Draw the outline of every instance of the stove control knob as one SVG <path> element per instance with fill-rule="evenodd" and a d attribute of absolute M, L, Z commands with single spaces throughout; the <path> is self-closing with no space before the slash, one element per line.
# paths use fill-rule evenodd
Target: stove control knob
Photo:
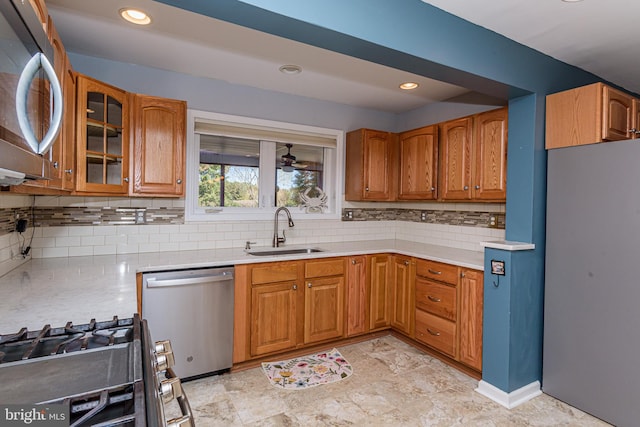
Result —
<path fill-rule="evenodd" d="M 163 352 L 159 353 L 156 353 L 155 358 L 156 356 L 156 366 L 157 372 L 162 372 L 167 370 L 175 365 L 175 361 L 174 357 L 173 352 Z"/>
<path fill-rule="evenodd" d="M 174 399 L 182 396 L 183 394 L 181 383 L 179 378 L 172 378 L 161 381 L 159 389 L 160 395 L 164 403 L 168 403 Z"/>
<path fill-rule="evenodd" d="M 188 415 L 186 415 L 179 418 L 175 418 L 168 421 L 167 422 L 167 427 L 193 427 L 193 425 L 191 419 Z"/>
<path fill-rule="evenodd" d="M 162 341 L 156 341 L 155 344 L 155 351 L 158 353 L 168 352 L 172 352 L 172 348 L 170 340 L 164 340 Z"/>

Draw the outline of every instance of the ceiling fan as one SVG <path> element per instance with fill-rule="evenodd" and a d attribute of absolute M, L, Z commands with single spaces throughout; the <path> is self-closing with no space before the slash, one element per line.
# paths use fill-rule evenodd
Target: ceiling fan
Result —
<path fill-rule="evenodd" d="M 304 162 L 305 161 L 299 162 L 296 160 L 296 156 L 292 155 L 290 151 L 293 145 L 288 143 L 284 145 L 287 147 L 287 153 L 281 156 L 281 167 L 284 172 L 291 172 L 296 169 L 300 169 L 307 168 L 309 165 Z"/>

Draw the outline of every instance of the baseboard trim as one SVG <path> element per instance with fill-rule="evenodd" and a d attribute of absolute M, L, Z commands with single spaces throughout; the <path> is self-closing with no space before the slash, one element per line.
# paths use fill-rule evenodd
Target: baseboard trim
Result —
<path fill-rule="evenodd" d="M 540 382 L 536 381 L 522 387 L 509 393 L 506 392 L 482 380 L 478 382 L 478 386 L 475 391 L 496 402 L 509 409 L 514 408 L 542 394 Z"/>

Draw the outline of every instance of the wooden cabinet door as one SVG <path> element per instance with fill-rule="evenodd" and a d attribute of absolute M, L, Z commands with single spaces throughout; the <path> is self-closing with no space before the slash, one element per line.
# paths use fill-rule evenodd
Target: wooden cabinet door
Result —
<path fill-rule="evenodd" d="M 296 302 L 298 290 L 294 282 L 278 283 L 254 286 L 252 290 L 251 305 L 251 335 L 250 344 L 252 357 L 268 353 L 296 347 Z"/>
<path fill-rule="evenodd" d="M 483 272 L 474 270 L 462 269 L 461 274 L 459 289 L 459 361 L 471 367 L 480 371 L 482 370 L 482 347 L 483 325 Z"/>
<path fill-rule="evenodd" d="M 346 335 L 351 336 L 367 332 L 367 314 L 368 310 L 366 278 L 366 256 L 353 256 L 348 259 L 346 286 L 347 286 L 347 296 L 346 311 L 347 309 Z"/>
<path fill-rule="evenodd" d="M 437 198 L 437 171 L 438 149 L 437 126 L 429 126 L 423 128 L 401 133 L 399 137 L 400 164 L 399 171 L 400 178 L 398 200 L 432 200 Z"/>
<path fill-rule="evenodd" d="M 397 170 L 396 135 L 388 132 L 366 129 L 360 129 L 346 133 L 345 189 L 345 199 L 353 201 L 393 201 L 396 196 Z"/>
<path fill-rule="evenodd" d="M 335 276 L 333 277 L 307 279 L 305 285 L 304 344 L 344 337 L 344 276 Z"/>
<path fill-rule="evenodd" d="M 366 129 L 363 144 L 364 168 L 363 172 L 364 176 L 363 183 L 364 183 L 363 196 L 364 200 L 392 200 L 392 173 L 396 173 L 392 169 L 392 141 L 389 133 L 367 130 Z"/>
<path fill-rule="evenodd" d="M 480 114 L 475 117 L 474 169 L 473 198 L 479 200 L 506 200 L 507 139 L 508 125 L 508 110 L 504 108 Z"/>
<path fill-rule="evenodd" d="M 393 287 L 391 303 L 391 318 L 390 322 L 392 327 L 410 336 L 413 330 L 413 316 L 415 312 L 414 303 L 414 294 L 415 272 L 412 261 L 410 257 L 396 255 L 393 258 L 393 262 L 392 266 L 393 270 Z"/>
<path fill-rule="evenodd" d="M 390 322 L 390 305 L 389 303 L 391 295 L 390 258 L 388 255 L 374 255 L 368 257 L 369 278 L 370 282 L 369 319 L 369 326 L 371 330 L 385 328 L 389 326 Z"/>
<path fill-rule="evenodd" d="M 470 117 L 466 117 L 441 124 L 440 141 L 440 147 L 442 158 L 440 190 L 439 191 L 443 200 L 470 200 L 472 197 L 472 184 L 471 179 L 472 167 L 473 119 Z"/>
<path fill-rule="evenodd" d="M 127 195 L 129 185 L 129 102 L 127 93 L 117 88 L 83 75 L 77 75 L 77 103 L 76 132 L 77 138 L 76 155 L 76 191 L 83 192 Z"/>
<path fill-rule="evenodd" d="M 630 131 L 632 127 L 633 117 L 632 113 L 633 109 L 633 98 L 619 91 L 607 86 L 603 86 L 603 90 L 602 139 L 606 141 L 624 140 L 634 137 Z"/>
<path fill-rule="evenodd" d="M 184 194 L 185 149 L 186 130 L 185 126 L 186 118 L 186 102 L 138 94 L 134 96 L 133 109 L 133 179 L 131 192 L 136 195 L 159 196 L 179 196 Z"/>
<path fill-rule="evenodd" d="M 633 108 L 632 123 L 632 128 L 633 132 L 631 132 L 631 138 L 636 138 L 640 137 L 640 100 L 634 98 L 632 104 Z"/>

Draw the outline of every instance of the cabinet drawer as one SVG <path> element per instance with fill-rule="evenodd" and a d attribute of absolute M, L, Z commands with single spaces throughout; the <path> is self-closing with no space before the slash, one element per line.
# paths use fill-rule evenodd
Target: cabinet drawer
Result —
<path fill-rule="evenodd" d="M 282 282 L 285 281 L 295 281 L 297 278 L 297 273 L 298 267 L 296 263 L 274 263 L 267 265 L 253 267 L 251 271 L 251 283 L 254 285 L 258 284 Z"/>
<path fill-rule="evenodd" d="M 327 260 L 309 261 L 305 263 L 305 277 L 308 278 L 330 276 L 343 275 L 345 270 L 345 263 L 344 259 L 331 259 Z"/>
<path fill-rule="evenodd" d="M 454 321 L 456 320 L 456 288 L 452 286 L 429 281 L 417 277 L 416 282 L 416 289 L 415 298 L 416 308 L 427 311 L 438 316 Z"/>
<path fill-rule="evenodd" d="M 421 260 L 417 260 L 416 265 L 416 275 L 456 285 L 458 281 L 458 266 L 431 261 Z"/>
<path fill-rule="evenodd" d="M 431 314 L 421 310 L 416 310 L 415 329 L 415 335 L 416 339 L 452 357 L 455 357 L 455 348 L 456 326 L 455 322 L 450 321 Z"/>

